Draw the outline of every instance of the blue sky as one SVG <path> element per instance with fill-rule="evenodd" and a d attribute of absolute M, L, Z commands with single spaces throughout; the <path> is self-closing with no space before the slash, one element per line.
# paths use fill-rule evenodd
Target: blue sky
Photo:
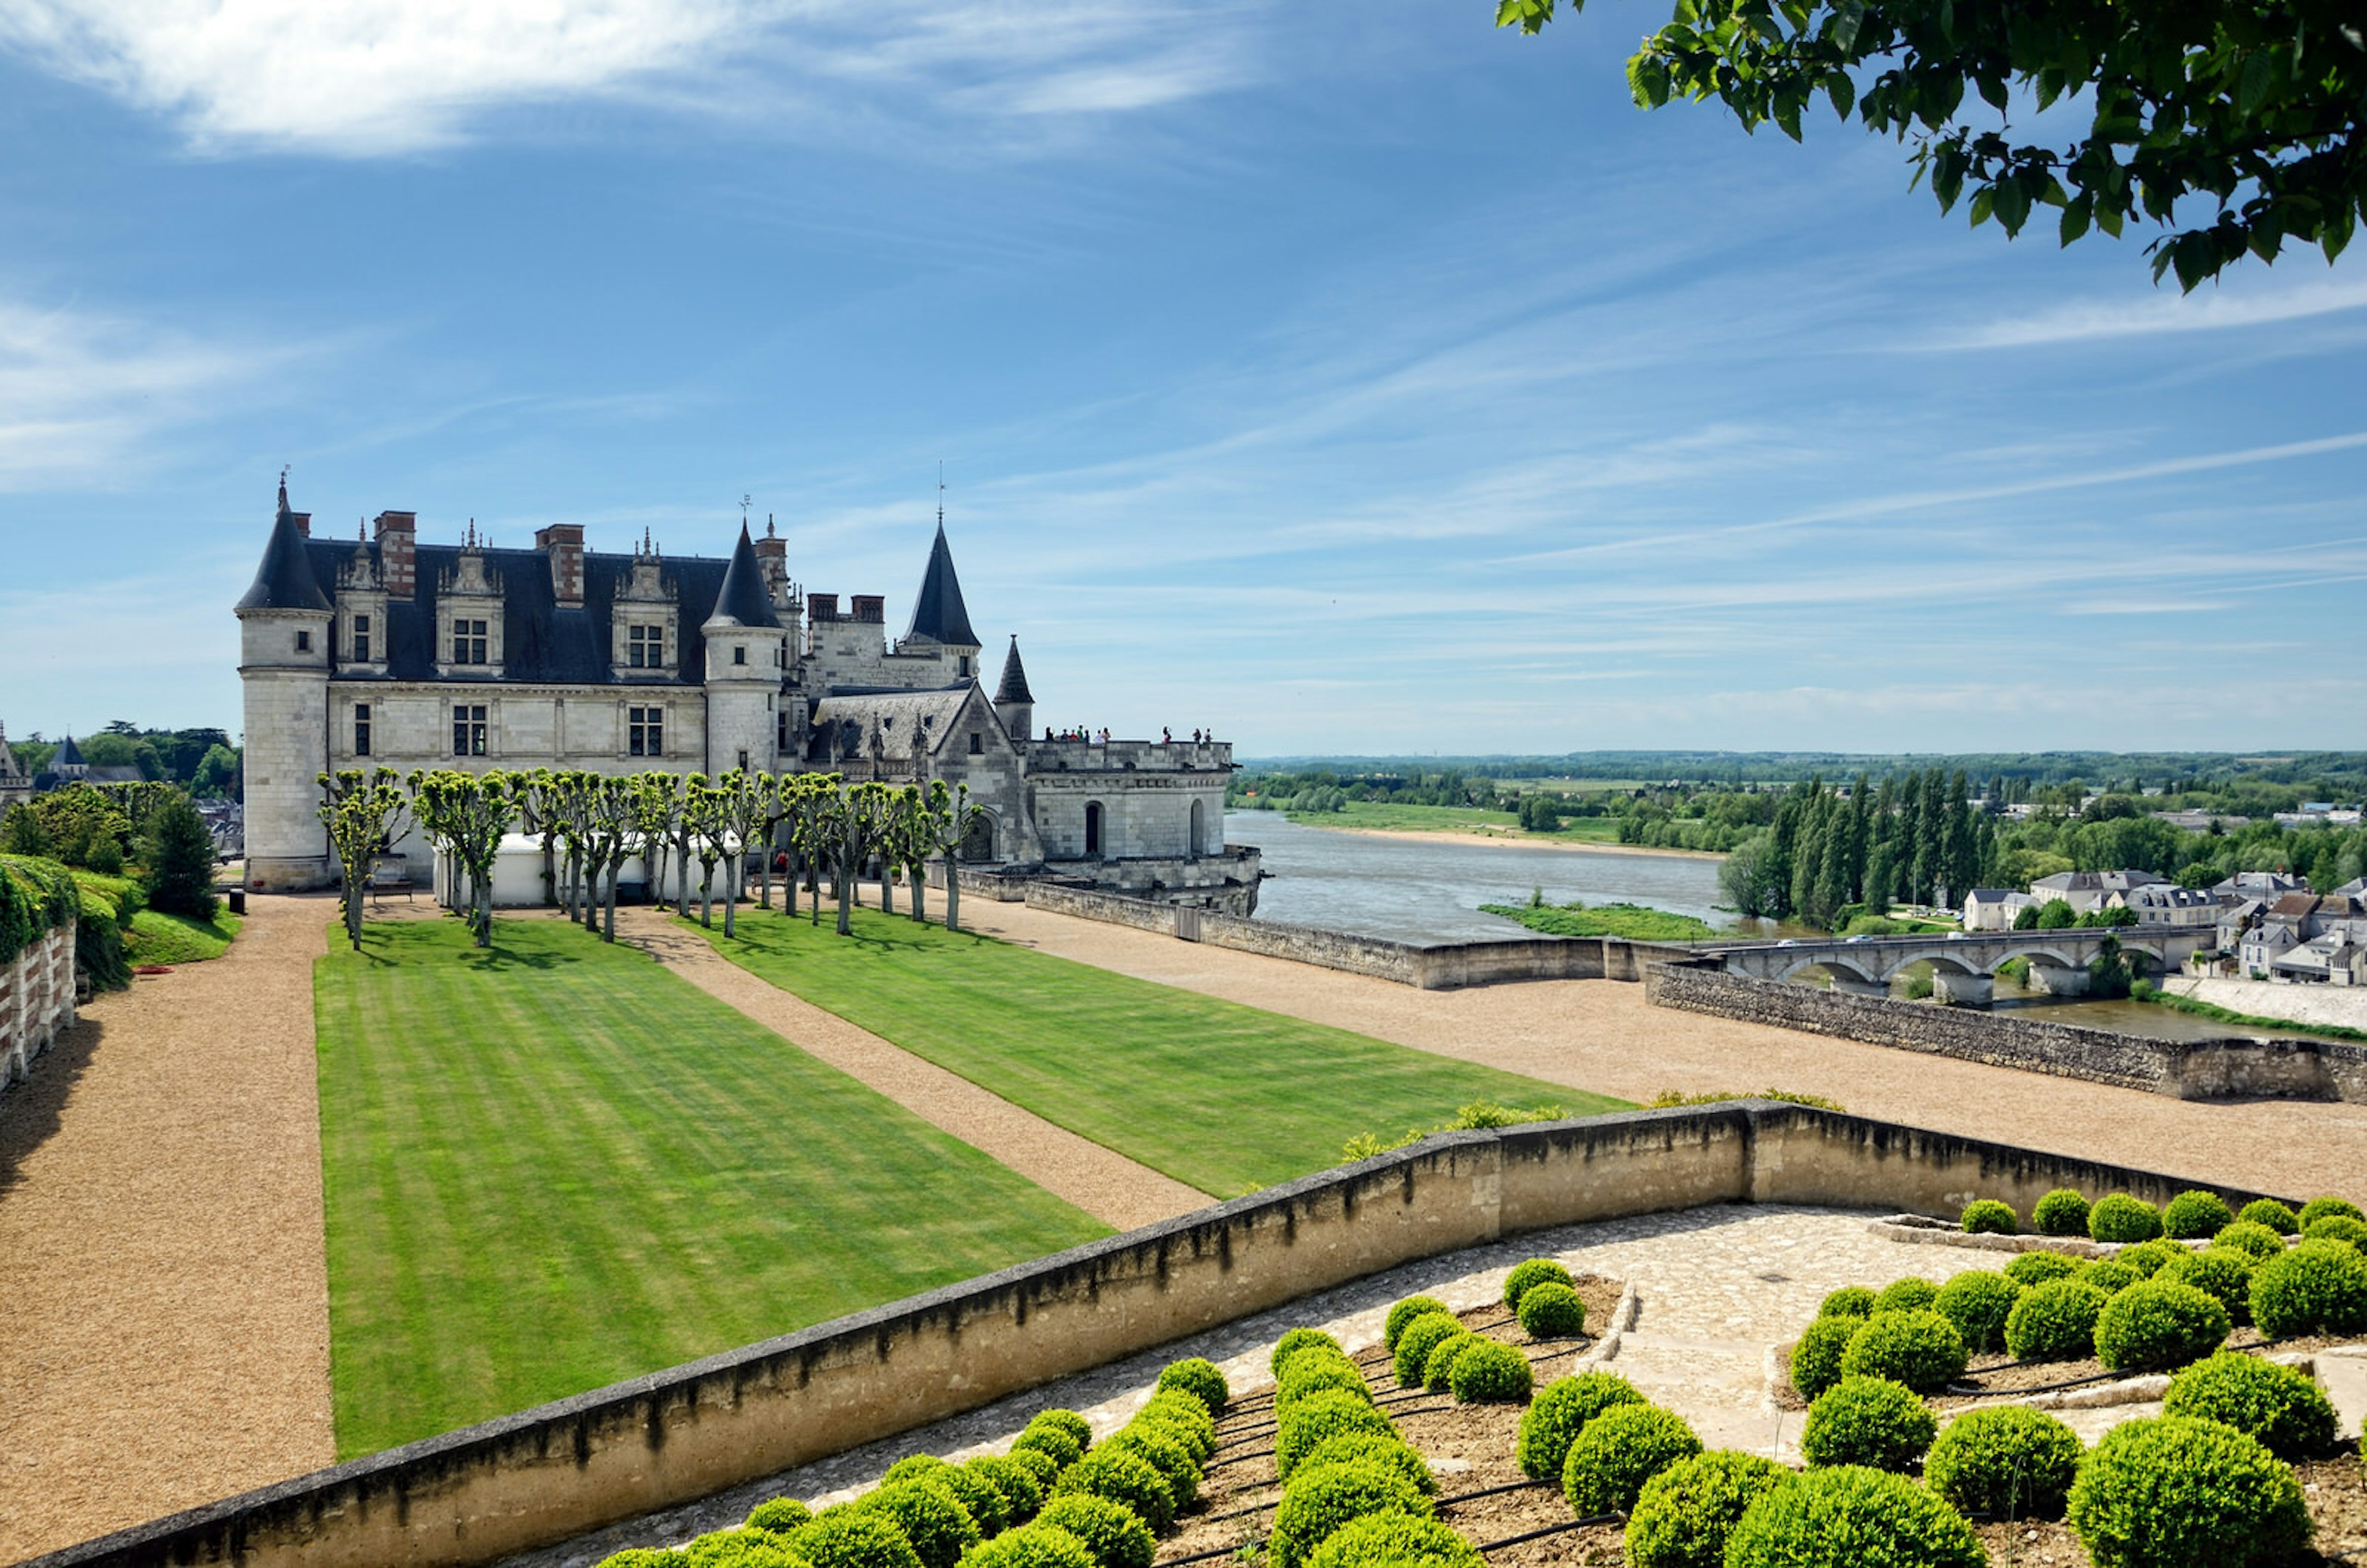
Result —
<path fill-rule="evenodd" d="M 396 507 L 448 540 L 472 517 L 504 544 L 565 519 L 617 549 L 649 527 L 674 554 L 724 551 L 745 493 L 787 534 L 800 581 L 910 611 L 944 462 L 951 538 L 981 635 L 1020 634 L 1045 720 L 1146 733 L 1210 725 L 1251 754 L 1691 747 L 1894 749 L 2366 747 L 2367 271 L 2299 252 L 2184 299 L 2150 286 L 2139 243 L 2004 242 L 1908 193 L 1900 149 L 1824 118 L 1803 148 L 1695 106 L 1635 111 L 1619 64 L 1653 12 L 1602 5 L 1532 40 L 1492 29 L 1487 0 L 1374 0 L 1351 7 L 1201 2 L 564 0 L 496 8 L 445 0 L 23 0 L 0 13 L 0 712 L 9 730 L 239 722 L 232 602 L 253 570 L 280 464 L 322 531 Z"/>

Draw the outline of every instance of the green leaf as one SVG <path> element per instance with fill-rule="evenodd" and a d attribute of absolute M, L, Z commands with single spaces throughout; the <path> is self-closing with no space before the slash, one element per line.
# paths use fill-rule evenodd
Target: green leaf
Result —
<path fill-rule="evenodd" d="M 2275 84 L 2278 73 L 2275 52 L 2268 48 L 2252 51 L 2246 60 L 2239 77 L 2237 96 L 2239 113 L 2248 118 L 2255 114 Z"/>
<path fill-rule="evenodd" d="M 2090 223 L 2091 198 L 2087 193 L 2083 193 L 2066 206 L 2060 221 L 2060 243 L 2067 247 L 2086 234 Z"/>
<path fill-rule="evenodd" d="M 2008 174 L 1995 184 L 1992 209 L 2010 236 L 2017 235 L 2027 220 L 2032 206 L 2031 196 L 2021 176 Z"/>
<path fill-rule="evenodd" d="M 1846 73 L 1836 71 L 1826 78 L 1825 89 L 1838 118 L 1846 122 L 1855 102 L 1855 85 Z"/>
<path fill-rule="evenodd" d="M 1800 123 L 1800 104 L 1787 93 L 1773 107 L 1772 118 L 1788 137 L 1797 142 L 1802 141 Z"/>
<path fill-rule="evenodd" d="M 2124 221 L 2122 209 L 2109 200 L 2097 208 L 2094 214 L 2097 227 L 2109 236 L 2118 240 L 2123 234 Z"/>
<path fill-rule="evenodd" d="M 2183 292 L 2189 292 L 2217 271 L 2214 249 L 2208 235 L 2202 232 L 2190 232 L 2180 236 L 2171 248 L 2173 262 Z"/>
<path fill-rule="evenodd" d="M 1993 107 L 2002 112 L 2008 107 L 2009 98 L 2006 81 L 2001 74 L 1984 73 L 1977 77 L 1976 85 L 1980 96 Z"/>
<path fill-rule="evenodd" d="M 1968 208 L 1971 227 L 1976 228 L 1987 222 L 1991 215 L 1995 199 L 1993 187 L 1984 187 L 1974 194 Z"/>
<path fill-rule="evenodd" d="M 2247 235 L 2247 244 L 2251 253 L 2265 264 L 2272 265 L 2281 250 L 2283 230 L 2282 220 L 2274 209 L 2270 209 L 2255 220 Z"/>
<path fill-rule="evenodd" d="M 1834 17 L 1829 29 L 1830 41 L 1846 55 L 1854 51 L 1857 39 L 1862 28 L 1866 9 L 1866 0 L 1840 0 L 1834 9 Z"/>

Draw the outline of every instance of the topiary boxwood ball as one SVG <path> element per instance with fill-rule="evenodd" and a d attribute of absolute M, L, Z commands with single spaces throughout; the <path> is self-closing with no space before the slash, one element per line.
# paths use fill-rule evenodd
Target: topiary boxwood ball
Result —
<path fill-rule="evenodd" d="M 2320 1217 L 2304 1228 L 2303 1235 L 2308 1240 L 2339 1242 L 2357 1247 L 2367 1247 L 2367 1224 L 2346 1215 L 2330 1214 Z"/>
<path fill-rule="evenodd" d="M 1800 1451 L 1809 1464 L 1818 1466 L 1858 1465 L 1910 1473 L 1936 1436 L 1935 1419 L 1920 1399 L 1903 1384 L 1884 1378 L 1849 1376 L 1817 1399 L 1809 1409 L 1800 1440 Z"/>
<path fill-rule="evenodd" d="M 1367 1433 L 1351 1433 L 1326 1440 L 1306 1457 L 1302 1468 L 1308 1470 L 1337 1463 L 1375 1463 L 1398 1471 L 1427 1495 L 1436 1492 L 1436 1482 L 1421 1455 L 1401 1439 Z"/>
<path fill-rule="evenodd" d="M 2007 1277 L 2024 1288 L 2032 1288 L 2054 1280 L 2070 1277 L 2079 1271 L 2078 1262 L 2062 1254 L 2050 1251 L 2033 1251 L 2021 1254 L 2006 1264 L 2002 1271 Z"/>
<path fill-rule="evenodd" d="M 2305 1235 L 2309 1226 L 2319 1219 L 2338 1214 L 2355 1220 L 2367 1220 L 2367 1213 L 2362 1213 L 2359 1206 L 2347 1200 L 2328 1195 L 2308 1201 L 2296 1217 L 2297 1229 Z"/>
<path fill-rule="evenodd" d="M 710 1532 L 694 1539 L 678 1556 L 663 1554 L 677 1565 L 687 1564 L 689 1568 L 801 1568 L 802 1562 L 783 1536 L 743 1527 Z"/>
<path fill-rule="evenodd" d="M 1715 1450 L 1676 1461 L 1643 1485 L 1624 1533 L 1628 1568 L 1722 1568 L 1728 1539 L 1743 1514 L 1759 1497 L 1795 1479 L 1791 1470 L 1764 1457 L 1731 1450 Z"/>
<path fill-rule="evenodd" d="M 2085 1196 L 2072 1189 L 2058 1189 L 2046 1193 L 2033 1209 L 2033 1224 L 2040 1234 L 2052 1236 L 2087 1236 L 2090 1207 Z"/>
<path fill-rule="evenodd" d="M 1455 1531 L 1433 1518 L 1399 1513 L 1368 1514 L 1339 1529 L 1308 1558 L 1308 1568 L 1483 1568 L 1484 1560 L 1474 1545 Z"/>
<path fill-rule="evenodd" d="M 2179 1367 L 2210 1354 L 2223 1344 L 2232 1327 L 2228 1313 L 2217 1299 L 2194 1287 L 2156 1278 L 2132 1286 L 2112 1298 L 2098 1317 L 2095 1333 L 2095 1353 L 2105 1367 L 2113 1371 L 2151 1371 Z"/>
<path fill-rule="evenodd" d="M 2152 1205 L 2124 1193 L 2113 1193 L 2098 1201 L 2089 1213 L 2089 1235 L 2098 1242 L 2129 1244 L 2144 1242 L 2162 1235 L 2161 1216 Z"/>
<path fill-rule="evenodd" d="M 2108 1296 L 2136 1283 L 2144 1277 L 2136 1270 L 2114 1259 L 2101 1258 L 2088 1261 L 2071 1277 L 2104 1292 Z"/>
<path fill-rule="evenodd" d="M 1159 1469 L 1140 1452 L 1104 1447 L 1094 1450 L 1061 1473 L 1052 1490 L 1053 1498 L 1076 1493 L 1104 1497 L 1130 1508 L 1155 1530 L 1162 1530 L 1172 1521 L 1174 1507 L 1172 1489 Z"/>
<path fill-rule="evenodd" d="M 904 1532 L 892 1516 L 876 1509 L 843 1506 L 824 1511 L 788 1538 L 789 1550 L 814 1568 L 921 1568 L 921 1561 Z"/>
<path fill-rule="evenodd" d="M 1032 1524 L 985 1541 L 965 1560 L 964 1568 L 1098 1568 L 1089 1548 L 1069 1531 L 1042 1524 Z"/>
<path fill-rule="evenodd" d="M 1871 1289 L 1861 1286 L 1848 1286 L 1832 1291 L 1822 1299 L 1818 1315 L 1820 1319 L 1842 1316 L 1867 1317 L 1875 1310 L 1876 1294 Z"/>
<path fill-rule="evenodd" d="M 1398 1301 L 1389 1309 L 1385 1321 L 1383 1340 L 1385 1347 L 1393 1351 L 1405 1326 L 1416 1318 L 1430 1313 L 1450 1313 L 1444 1303 L 1432 1296 L 1419 1294 Z"/>
<path fill-rule="evenodd" d="M 2240 1219 L 2215 1234 L 2214 1246 L 2243 1251 L 2258 1261 L 2279 1256 L 2285 1250 L 2283 1235 L 2260 1223 Z"/>
<path fill-rule="evenodd" d="M 1533 1390 L 1533 1372 L 1524 1354 L 1512 1346 L 1482 1339 L 1464 1351 L 1455 1360 L 1450 1377 L 1450 1386 L 1457 1404 L 1527 1403 Z"/>
<path fill-rule="evenodd" d="M 983 1537 L 975 1520 L 952 1489 L 930 1475 L 882 1487 L 858 1501 L 857 1506 L 881 1513 L 897 1523 L 924 1568 L 950 1568 Z"/>
<path fill-rule="evenodd" d="M 2016 1235 L 2020 1229 L 2019 1217 L 2010 1204 L 1995 1200 L 1978 1200 L 1967 1205 L 1961 1215 L 1962 1229 L 1966 1234 Z"/>
<path fill-rule="evenodd" d="M 1902 1475 L 1864 1467 L 1844 1466 L 1807 1471 L 1790 1485 L 1776 1487 L 1750 1506 L 1730 1536 L 1726 1562 L 1732 1568 L 1986 1568 L 1988 1561 L 1969 1524 L 1931 1492 Z"/>
<path fill-rule="evenodd" d="M 1561 1475 L 1570 1444 L 1596 1416 L 1618 1405 L 1645 1404 L 1645 1396 L 1624 1377 L 1614 1372 L 1593 1371 L 1558 1379 L 1539 1391 L 1522 1416 L 1516 1447 L 1516 1461 L 1524 1474 L 1538 1480 L 1557 1479 Z"/>
<path fill-rule="evenodd" d="M 2113 1255 L 2112 1260 L 2131 1269 L 2142 1277 L 2149 1278 L 2169 1261 L 2185 1254 L 2187 1249 L 2179 1244 L 2164 1238 L 2158 1238 L 2124 1248 Z"/>
<path fill-rule="evenodd" d="M 2190 1285 L 2215 1298 L 2227 1312 L 2232 1323 L 2240 1324 L 2249 1321 L 2248 1281 L 2257 1261 L 2248 1253 L 2216 1246 L 2169 1260 L 2152 1277 L 2154 1281 Z"/>
<path fill-rule="evenodd" d="M 2095 1328 L 2099 1317 L 2111 1300 L 2102 1291 L 2078 1280 L 2056 1280 L 2027 1290 L 2008 1318 L 2006 1338 L 2009 1353 L 2020 1360 L 2080 1359 L 2093 1354 Z"/>
<path fill-rule="evenodd" d="M 1442 1340 L 1465 1331 L 1455 1317 L 1442 1311 L 1422 1315 L 1403 1326 L 1393 1352 L 1393 1372 L 1399 1386 L 1410 1388 L 1421 1386 L 1430 1353 Z"/>
<path fill-rule="evenodd" d="M 1150 1568 L 1156 1552 L 1156 1538 L 1147 1524 L 1128 1507 L 1104 1497 L 1074 1494 L 1054 1499 L 1038 1517 L 1039 1525 L 1065 1530 L 1085 1545 L 1098 1568 Z"/>
<path fill-rule="evenodd" d="M 1270 1369 L 1278 1379 L 1286 1363 L 1300 1350 L 1312 1346 L 1328 1347 L 1331 1351 L 1342 1352 L 1342 1348 L 1336 1338 L 1328 1333 L 1309 1327 L 1298 1327 L 1288 1331 L 1278 1339 L 1270 1359 Z"/>
<path fill-rule="evenodd" d="M 1451 1378 L 1454 1366 L 1467 1351 L 1480 1344 L 1487 1343 L 1481 1337 L 1467 1331 L 1443 1339 L 1433 1349 L 1424 1366 L 1423 1387 L 1432 1393 L 1445 1393 L 1451 1388 Z"/>
<path fill-rule="evenodd" d="M 683 1556 L 665 1549 L 628 1548 L 599 1560 L 594 1568 L 677 1568 L 684 1560 Z"/>
<path fill-rule="evenodd" d="M 1229 1400 L 1229 1389 L 1223 1373 L 1214 1363 L 1204 1358 L 1194 1357 L 1176 1361 L 1162 1370 L 1157 1385 L 1160 1390 L 1178 1389 L 1198 1399 L 1212 1416 L 1222 1413 Z"/>
<path fill-rule="evenodd" d="M 1285 1369 L 1276 1385 L 1274 1402 L 1277 1415 L 1308 1395 L 1331 1389 L 1369 1397 L 1369 1386 L 1362 1371 L 1343 1356 L 1309 1349 L 1296 1355 Z"/>
<path fill-rule="evenodd" d="M 1851 1317 L 1819 1319 L 1809 1325 L 1793 1348 L 1789 1362 L 1790 1382 L 1802 1398 L 1812 1401 L 1840 1380 L 1842 1359 L 1850 1341 L 1863 1325 L 1864 1319 Z"/>
<path fill-rule="evenodd" d="M 1844 1377 L 1866 1376 L 1890 1379 L 1920 1393 L 1935 1393 L 1964 1373 L 1968 1359 L 1965 1341 L 1952 1322 L 1934 1311 L 1877 1312 L 1852 1339 L 1843 1354 L 1841 1367 Z"/>
<path fill-rule="evenodd" d="M 1173 1389 L 1154 1394 L 1135 1418 L 1135 1423 L 1157 1426 L 1183 1443 L 1195 1462 L 1204 1462 L 1218 1445 L 1215 1418 L 1196 1396 Z"/>
<path fill-rule="evenodd" d="M 1514 1266 L 1508 1273 L 1502 1292 L 1502 1301 L 1507 1307 L 1516 1310 L 1528 1289 L 1536 1284 L 1549 1281 L 1566 1286 L 1574 1285 L 1574 1278 L 1565 1266 L 1550 1258 L 1531 1258 Z"/>
<path fill-rule="evenodd" d="M 1274 1519 L 1268 1559 L 1272 1568 L 1297 1568 L 1338 1529 L 1362 1517 L 1380 1512 L 1421 1517 L 1431 1512 L 1432 1502 L 1399 1473 L 1390 1468 L 1351 1463 L 1308 1470 L 1286 1485 Z"/>
<path fill-rule="evenodd" d="M 2248 1568 L 2284 1562 L 2308 1542 L 2312 1528 L 2294 1473 L 2257 1440 L 2214 1421 L 2165 1416 L 2127 1421 L 2108 1431 L 2084 1462 L 2068 1497 L 2068 1518 L 2097 1568 Z"/>
<path fill-rule="evenodd" d="M 1134 1421 L 1096 1449 L 1137 1454 L 1150 1464 L 1159 1473 L 1168 1491 L 1174 1510 L 1179 1511 L 1189 1505 L 1195 1495 L 1203 1474 L 1185 1447 L 1172 1435 L 1155 1426 Z"/>
<path fill-rule="evenodd" d="M 2028 1407 L 2007 1405 L 1968 1410 L 1953 1420 L 1931 1446 L 1922 1466 L 1926 1484 L 1959 1512 L 2008 1519 L 2060 1518 L 2083 1454 L 2077 1435 L 2058 1418 Z"/>
<path fill-rule="evenodd" d="M 1048 1461 L 1056 1472 L 1073 1464 L 1082 1457 L 1083 1450 L 1065 1429 L 1055 1426 L 1031 1427 L 1014 1439 L 1012 1453 L 1036 1452 Z"/>
<path fill-rule="evenodd" d="M 1040 1490 L 1047 1494 L 1062 1469 L 1049 1453 L 1039 1449 L 1023 1448 L 1014 1443 L 1014 1448 L 1003 1458 L 1010 1462 L 1023 1467 L 1036 1483 Z"/>
<path fill-rule="evenodd" d="M 1933 1281 L 1919 1277 L 1908 1276 L 1895 1280 L 1882 1290 L 1875 1298 L 1874 1313 L 1916 1311 L 1929 1308 L 1936 1297 L 1938 1287 Z"/>
<path fill-rule="evenodd" d="M 1585 1306 L 1575 1290 L 1548 1280 L 1531 1287 L 1524 1294 L 1516 1314 L 1523 1331 L 1533 1340 L 1541 1340 L 1573 1337 L 1585 1333 Z"/>
<path fill-rule="evenodd" d="M 1968 1270 L 1954 1276 L 1939 1291 L 1932 1308 L 1954 1324 L 1969 1351 L 1979 1353 L 2001 1348 L 2006 1322 L 2023 1288 L 2003 1274 L 1979 1270 Z"/>
<path fill-rule="evenodd" d="M 1002 1497 L 1006 1511 L 1002 1528 L 1007 1529 L 1032 1520 L 1043 1504 L 1048 1483 L 1018 1457 L 1017 1450 L 1011 1455 L 980 1455 L 966 1461 L 960 1468 L 989 1484 Z M 1048 1457 L 1036 1450 L 1026 1450 L 1048 1461 Z"/>
<path fill-rule="evenodd" d="M 950 1491 L 974 1520 L 981 1537 L 992 1537 L 1014 1523 L 1007 1495 L 980 1472 L 959 1465 L 946 1464 L 927 1473 L 928 1482 Z"/>
<path fill-rule="evenodd" d="M 2214 1420 L 2250 1436 L 2287 1462 L 2316 1457 L 2332 1448 L 2338 1430 L 2338 1416 L 2327 1397 L 2311 1379 L 2294 1369 L 2238 1353 L 2222 1351 L 2189 1367 L 2172 1378 L 2164 1404 L 2164 1414 Z"/>
<path fill-rule="evenodd" d="M 2161 1215 L 2162 1234 L 2172 1239 L 2191 1240 L 2208 1238 L 2233 1222 L 2236 1215 L 2219 1196 L 2204 1190 L 2189 1190 L 2179 1194 L 2163 1209 Z"/>
<path fill-rule="evenodd" d="M 946 1468 L 946 1461 L 938 1456 L 928 1454 L 913 1454 L 900 1460 L 890 1466 L 882 1476 L 880 1485 L 889 1485 L 913 1479 L 932 1470 Z"/>
<path fill-rule="evenodd" d="M 786 1536 L 810 1520 L 814 1515 L 809 1506 L 797 1498 L 780 1497 L 755 1506 L 744 1522 L 746 1528 Z"/>
<path fill-rule="evenodd" d="M 2278 1257 L 2261 1262 L 2253 1273 L 2248 1295 L 2253 1322 L 2262 1335 L 2274 1339 L 2321 1332 L 2355 1333 L 2367 1328 L 2367 1261 L 2356 1249 L 2336 1243 L 2305 1242 Z"/>
<path fill-rule="evenodd" d="M 1325 1441 L 1347 1433 L 1363 1432 L 1396 1438 L 1399 1435 L 1393 1422 L 1368 1401 L 1335 1391 L 1310 1395 L 1278 1420 L 1274 1442 L 1277 1472 L 1285 1482 L 1298 1463 Z"/>
<path fill-rule="evenodd" d="M 1614 1405 L 1587 1423 L 1569 1447 L 1561 1475 L 1564 1494 L 1580 1517 L 1632 1511 L 1643 1484 L 1675 1461 L 1704 1451 L 1690 1425 L 1672 1412 L 1647 1404 Z"/>
<path fill-rule="evenodd" d="M 2298 1217 L 2290 1207 L 2273 1199 L 2259 1199 L 2247 1203 L 2237 1213 L 2237 1222 L 2262 1225 L 2280 1236 L 2290 1236 L 2298 1234 L 2300 1227 Z"/>
<path fill-rule="evenodd" d="M 1025 1430 L 1034 1431 L 1048 1429 L 1068 1435 L 1081 1453 L 1091 1449 L 1093 1439 L 1090 1421 L 1076 1411 L 1054 1406 L 1039 1412 L 1030 1419 Z"/>

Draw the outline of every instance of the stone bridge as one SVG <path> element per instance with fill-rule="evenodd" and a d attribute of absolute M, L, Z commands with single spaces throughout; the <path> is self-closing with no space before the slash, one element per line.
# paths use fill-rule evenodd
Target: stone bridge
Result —
<path fill-rule="evenodd" d="M 2137 927 L 1819 939 L 1702 945 L 1697 950 L 1732 974 L 1767 981 L 1784 981 L 1811 967 L 1822 967 L 1839 991 L 1859 994 L 1886 995 L 1892 979 L 1911 964 L 1931 964 L 1936 998 L 1954 1005 L 1987 1006 L 1992 998 L 1994 971 L 2015 957 L 2029 961 L 2032 987 L 2056 994 L 2077 995 L 2088 988 L 2088 966 L 2112 937 L 2133 960 L 2140 955 L 2157 971 L 2175 971 L 2194 952 L 2215 942 L 2215 931 L 2209 928 L 2164 929 Z"/>

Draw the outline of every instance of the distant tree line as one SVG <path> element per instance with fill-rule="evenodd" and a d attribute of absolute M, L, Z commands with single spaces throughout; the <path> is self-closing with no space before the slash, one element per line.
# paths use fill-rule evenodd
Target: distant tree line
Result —
<path fill-rule="evenodd" d="M 85 761 L 94 766 L 136 768 L 144 781 L 175 784 L 197 798 L 241 798 L 241 752 L 226 732 L 218 728 L 146 729 L 120 718 L 75 742 Z M 49 768 L 62 742 L 50 740 L 38 731 L 10 741 L 10 748 L 26 772 L 36 774 Z"/>

